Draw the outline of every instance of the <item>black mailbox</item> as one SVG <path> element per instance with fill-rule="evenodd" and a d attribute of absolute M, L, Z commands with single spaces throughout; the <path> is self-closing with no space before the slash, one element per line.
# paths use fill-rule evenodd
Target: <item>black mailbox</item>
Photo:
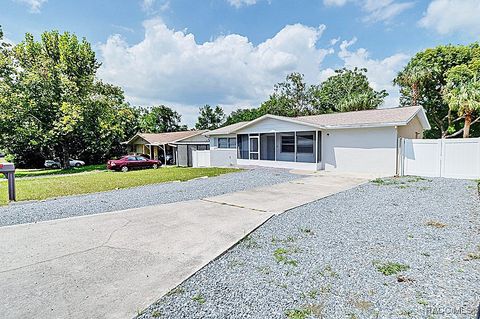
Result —
<path fill-rule="evenodd" d="M 9 199 L 10 201 L 14 201 L 16 200 L 15 189 L 15 168 L 14 164 L 6 163 L 0 163 L 0 173 L 4 174 L 8 180 L 8 187 Z"/>

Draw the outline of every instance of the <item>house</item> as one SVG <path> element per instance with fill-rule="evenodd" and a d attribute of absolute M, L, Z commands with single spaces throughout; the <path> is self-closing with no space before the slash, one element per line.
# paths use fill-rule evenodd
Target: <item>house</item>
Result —
<path fill-rule="evenodd" d="M 129 140 L 123 143 L 128 146 L 128 151 L 134 153 L 147 155 L 153 159 L 160 159 L 164 163 L 165 163 L 164 159 L 167 158 L 169 164 L 184 166 L 192 166 L 192 151 L 197 150 L 209 150 L 209 138 L 204 135 L 207 131 L 205 130 L 199 130 L 197 131 L 186 131 L 162 133 L 138 133 Z"/>
<path fill-rule="evenodd" d="M 397 173 L 398 165 L 397 143 L 399 138 L 422 138 L 424 130 L 431 129 L 424 110 L 420 107 L 399 108 L 379 109 L 297 117 L 293 118 L 273 115 L 265 115 L 252 121 L 238 123 L 204 133 L 210 140 L 210 151 L 209 166 L 253 165 L 295 169 L 374 173 L 378 174 L 393 175 Z"/>

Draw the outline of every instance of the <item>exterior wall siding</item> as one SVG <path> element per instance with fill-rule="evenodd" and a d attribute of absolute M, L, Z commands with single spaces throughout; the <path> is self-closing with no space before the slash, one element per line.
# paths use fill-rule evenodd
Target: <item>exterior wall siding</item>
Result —
<path fill-rule="evenodd" d="M 301 131 L 311 131 L 316 129 L 311 126 L 298 124 L 290 122 L 274 119 L 268 118 L 256 123 L 236 132 L 237 134 L 260 133 L 286 132 Z"/>
<path fill-rule="evenodd" d="M 387 127 L 383 128 L 340 129 L 336 130 L 328 130 L 323 132 L 323 155 L 322 157 L 325 171 L 333 171 L 335 170 L 347 172 L 370 173 L 392 176 L 396 174 L 397 148 L 397 130 L 393 127 Z"/>

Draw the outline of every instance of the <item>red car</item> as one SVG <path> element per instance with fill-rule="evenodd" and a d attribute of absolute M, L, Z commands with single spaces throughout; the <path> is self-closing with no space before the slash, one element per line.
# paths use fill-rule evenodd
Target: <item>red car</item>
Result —
<path fill-rule="evenodd" d="M 148 159 L 142 156 L 133 155 L 129 155 L 121 158 L 117 160 L 109 160 L 107 163 L 107 168 L 111 170 L 126 172 L 132 169 L 151 168 L 156 169 L 162 165 L 160 161 Z"/>

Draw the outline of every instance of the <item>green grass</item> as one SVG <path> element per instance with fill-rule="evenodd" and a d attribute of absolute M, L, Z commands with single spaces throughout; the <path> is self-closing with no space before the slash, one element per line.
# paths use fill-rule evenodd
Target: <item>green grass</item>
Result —
<path fill-rule="evenodd" d="M 106 164 L 100 164 L 98 165 L 90 165 L 77 168 L 63 169 L 16 169 L 15 175 L 17 178 L 30 177 L 48 176 L 53 175 L 58 175 L 73 174 L 86 172 L 99 171 L 106 171 Z"/>
<path fill-rule="evenodd" d="M 49 198 L 72 195 L 92 193 L 159 183 L 175 181 L 184 181 L 205 176 L 212 177 L 227 173 L 238 171 L 238 169 L 228 168 L 192 168 L 170 167 L 155 170 L 151 169 L 131 171 L 126 173 L 107 171 L 99 171 L 86 174 L 65 175 L 51 176 L 39 178 L 35 178 L 17 179 L 16 183 L 17 197 L 17 201 L 36 200 L 41 200 Z M 6 180 L 0 180 L 0 205 L 7 205 L 7 185 Z"/>
<path fill-rule="evenodd" d="M 374 262 L 374 265 L 377 270 L 386 276 L 389 276 L 410 269 L 410 266 L 394 262 Z"/>

